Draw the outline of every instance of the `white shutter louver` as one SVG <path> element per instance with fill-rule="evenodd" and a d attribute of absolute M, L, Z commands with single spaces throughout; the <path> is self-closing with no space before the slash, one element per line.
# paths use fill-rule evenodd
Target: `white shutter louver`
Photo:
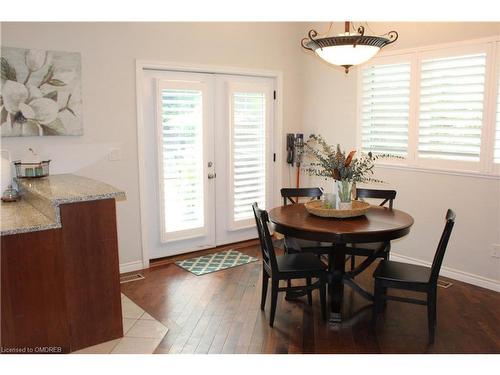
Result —
<path fill-rule="evenodd" d="M 421 64 L 420 91 L 418 155 L 423 158 L 458 160 L 478 162 L 480 157 L 481 136 L 485 74 L 486 54 L 467 55 L 436 59 L 423 60 Z"/>
<path fill-rule="evenodd" d="M 497 101 L 496 112 L 496 126 L 495 137 L 494 156 L 494 163 L 500 163 L 500 80 L 499 78 L 498 87 Z"/>
<path fill-rule="evenodd" d="M 375 65 L 363 69 L 362 76 L 362 111 L 361 136 L 362 148 L 363 152 L 388 153 L 403 156 L 407 155 L 408 147 L 409 108 L 410 94 L 410 83 L 411 63 L 397 63 L 399 64 Z"/>
<path fill-rule="evenodd" d="M 165 212 L 176 213 L 165 215 L 165 229 L 166 233 L 174 232 L 196 228 L 203 227 L 204 223 L 203 178 L 203 135 L 202 92 L 197 90 L 163 89 L 161 93 L 162 136 L 163 158 L 163 173 Z"/>
<path fill-rule="evenodd" d="M 251 205 L 256 201 L 260 207 L 265 207 L 266 185 L 266 169 L 265 156 L 266 134 L 266 110 L 265 106 L 266 100 L 265 93 L 259 92 L 233 92 L 232 99 L 233 114 L 232 125 L 232 165 L 234 202 L 233 203 L 233 221 L 245 220 L 253 217 Z"/>

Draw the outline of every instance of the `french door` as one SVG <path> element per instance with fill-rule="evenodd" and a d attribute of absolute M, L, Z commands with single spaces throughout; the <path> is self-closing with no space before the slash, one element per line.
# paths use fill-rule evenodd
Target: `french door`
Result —
<path fill-rule="evenodd" d="M 146 70 L 144 74 L 143 101 L 144 120 L 148 147 L 145 151 L 150 182 L 145 200 L 148 213 L 144 219 L 147 229 L 150 258 L 158 258 L 253 238 L 256 234 L 251 204 L 257 201 L 260 207 L 272 207 L 273 187 L 273 98 L 274 80 L 270 78 L 215 74 L 158 71 Z"/>

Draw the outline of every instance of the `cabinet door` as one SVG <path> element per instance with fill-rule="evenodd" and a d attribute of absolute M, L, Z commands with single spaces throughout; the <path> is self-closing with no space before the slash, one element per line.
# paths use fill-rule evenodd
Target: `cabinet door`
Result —
<path fill-rule="evenodd" d="M 58 347 L 63 352 L 70 352 L 69 328 L 64 289 L 64 262 L 61 247 L 61 229 L 51 230 L 4 236 L 1 239 L 1 345 L 2 349 L 23 349 L 34 353 L 42 348 L 55 347 L 57 354 Z"/>

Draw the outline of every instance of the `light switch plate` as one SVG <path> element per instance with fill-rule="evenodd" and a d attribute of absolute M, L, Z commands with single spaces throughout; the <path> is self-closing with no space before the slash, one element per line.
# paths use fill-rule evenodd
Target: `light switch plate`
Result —
<path fill-rule="evenodd" d="M 121 149 L 117 148 L 112 148 L 114 149 L 110 149 L 108 153 L 108 160 L 111 161 L 117 161 L 121 160 L 122 156 L 121 153 Z"/>

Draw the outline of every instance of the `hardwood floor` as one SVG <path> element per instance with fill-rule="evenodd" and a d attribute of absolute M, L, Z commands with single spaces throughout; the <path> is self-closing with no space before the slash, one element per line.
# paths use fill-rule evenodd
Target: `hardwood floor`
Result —
<path fill-rule="evenodd" d="M 151 315 L 165 324 L 170 329 L 155 353 L 396 353 L 500 353 L 500 293 L 452 280 L 453 285 L 449 289 L 438 288 L 438 320 L 435 343 L 428 346 L 426 307 L 389 301 L 386 310 L 379 318 L 375 329 L 371 324 L 371 304 L 345 286 L 343 313 L 346 318 L 342 324 L 325 323 L 321 320 L 318 291 L 313 292 L 313 306 L 308 306 L 305 297 L 295 301 L 284 301 L 284 294 L 280 292 L 274 328 L 269 327 L 269 302 L 264 312 L 260 310 L 261 276 L 262 262 L 257 262 L 197 277 L 173 264 L 174 257 L 142 272 L 146 279 L 123 284 L 121 291 Z M 376 264 L 355 279 L 369 290 L 373 290 L 371 276 Z M 254 243 L 239 250 L 260 258 L 260 250 Z M 412 293 L 399 293 L 406 296 L 417 296 Z M 179 258 L 194 257 L 190 254 Z"/>

